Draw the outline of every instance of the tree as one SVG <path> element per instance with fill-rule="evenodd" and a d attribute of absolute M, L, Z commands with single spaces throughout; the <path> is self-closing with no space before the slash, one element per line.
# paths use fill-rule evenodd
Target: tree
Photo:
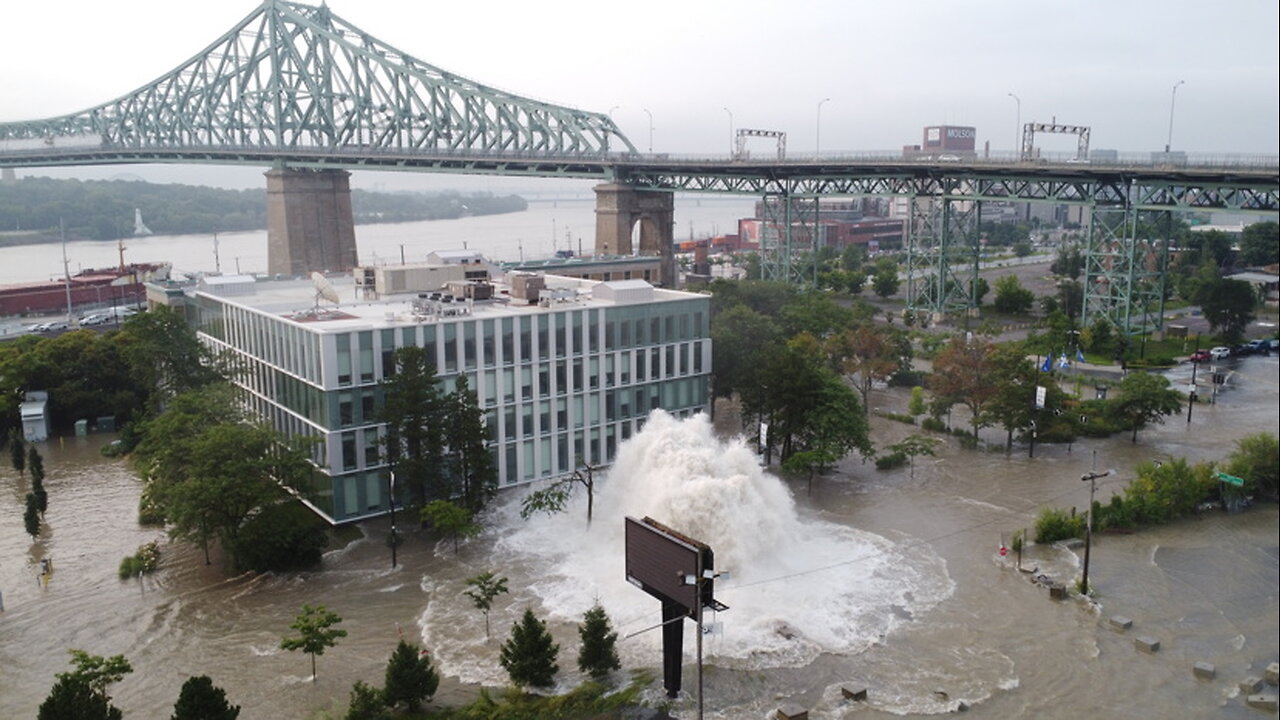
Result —
<path fill-rule="evenodd" d="M 589 526 L 592 519 L 594 500 L 594 472 L 599 469 L 583 463 L 584 473 L 578 468 L 568 477 L 559 479 L 545 488 L 532 492 L 522 500 L 521 517 L 526 520 L 536 512 L 557 513 L 563 511 L 575 484 L 582 484 L 587 494 L 587 521 Z"/>
<path fill-rule="evenodd" d="M 1181 409 L 1182 399 L 1178 392 L 1170 388 L 1168 379 L 1163 376 L 1139 372 L 1130 372 L 1118 386 L 1119 394 L 1113 407 L 1115 414 L 1128 422 L 1133 432 L 1131 442 L 1135 443 L 1138 430 L 1152 423 L 1164 423 L 1164 417 L 1176 413 Z"/>
<path fill-rule="evenodd" d="M 930 388 L 934 395 L 933 410 L 936 416 L 946 412 L 955 404 L 962 404 L 971 411 L 972 432 L 976 438 L 980 429 L 990 423 L 984 411 L 991 400 L 996 396 L 998 389 L 992 370 L 992 355 L 995 347 L 987 340 L 976 337 L 969 341 L 962 337 L 954 337 L 935 358 L 929 381 Z"/>
<path fill-rule="evenodd" d="M 885 331 L 868 323 L 832 336 L 827 339 L 824 349 L 836 371 L 855 379 L 855 383 L 861 395 L 864 412 L 869 412 L 869 393 L 875 381 L 887 381 L 901 366 L 904 352 L 909 353 L 909 343 L 905 342 L 902 334 L 895 331 Z"/>
<path fill-rule="evenodd" d="M 853 390 L 824 362 L 819 342 L 811 335 L 801 333 L 784 346 L 771 352 L 761 370 L 759 384 L 740 392 L 745 412 L 768 417 L 770 422 L 769 447 L 780 446 L 783 462 L 795 452 L 812 449 L 822 450 L 839 459 L 855 448 L 869 452 L 866 417 Z"/>
<path fill-rule="evenodd" d="M 344 720 L 391 720 L 391 714 L 384 702 L 383 693 L 378 689 L 368 685 L 362 681 L 356 681 L 351 691 L 348 710 Z"/>
<path fill-rule="evenodd" d="M 25 499 L 24 524 L 25 531 L 35 540 L 40 531 L 39 503 L 34 493 L 27 493 Z"/>
<path fill-rule="evenodd" d="M 59 679 L 52 688 L 50 693 L 38 708 L 37 720 L 122 720 L 123 715 L 122 711 L 111 705 L 107 698 L 95 692 L 83 680 L 59 675 Z"/>
<path fill-rule="evenodd" d="M 914 457 L 922 455 L 931 456 L 935 454 L 934 449 L 940 441 L 934 438 L 912 434 L 900 442 L 889 446 L 890 453 L 906 456 L 910 462 L 911 477 L 914 478 Z"/>
<path fill-rule="evenodd" d="M 602 606 L 596 604 L 584 614 L 583 623 L 579 625 L 578 631 L 581 643 L 577 664 L 580 671 L 587 673 L 597 682 L 606 678 L 610 672 L 621 668 L 616 648 L 617 633 L 612 631 L 608 615 Z"/>
<path fill-rule="evenodd" d="M 194 330 L 181 315 L 165 307 L 161 307 L 154 310 L 134 315 L 127 320 L 115 338 L 120 351 L 129 366 L 131 375 L 147 389 L 152 413 L 158 412 L 168 400 L 181 393 L 226 381 L 230 374 L 226 361 L 214 354 L 197 336 Z"/>
<path fill-rule="evenodd" d="M 432 499 L 447 499 L 452 495 L 445 484 L 443 463 L 444 447 L 445 400 L 439 388 L 434 365 L 422 347 L 410 346 L 397 349 L 394 354 L 396 372 L 382 381 L 385 400 L 379 419 L 387 424 L 386 449 L 389 463 L 398 480 L 410 488 L 418 504 L 424 504 Z"/>
<path fill-rule="evenodd" d="M 738 304 L 712 316 L 711 333 L 713 345 L 716 349 L 712 356 L 713 388 L 714 397 L 728 398 L 741 389 L 751 387 L 755 382 L 763 353 L 781 342 L 781 331 L 773 317 L 760 312 L 744 304 Z"/>
<path fill-rule="evenodd" d="M 500 594 L 507 593 L 507 577 L 497 577 L 491 572 L 486 572 L 482 574 L 466 579 L 466 583 L 475 589 L 464 591 L 466 595 L 472 599 L 474 606 L 484 614 L 486 631 L 486 638 L 490 638 L 489 613 L 494 599 Z"/>
<path fill-rule="evenodd" d="M 521 621 L 513 624 L 511 637 L 500 649 L 500 662 L 516 686 L 523 688 L 533 687 L 544 688 L 554 685 L 554 676 L 559 670 L 556 660 L 559 647 L 553 640 L 543 621 L 538 620 L 530 610 L 526 609 Z"/>
<path fill-rule="evenodd" d="M 15 428 L 11 431 L 9 441 L 12 467 L 21 475 L 25 472 L 26 464 L 26 455 L 25 442 L 21 429 Z"/>
<path fill-rule="evenodd" d="M 458 375 L 455 391 L 446 398 L 445 438 L 448 449 L 449 467 L 454 477 L 453 487 L 461 498 L 463 506 L 474 513 L 481 511 L 486 503 L 497 491 L 497 470 L 488 447 L 488 433 L 485 426 L 485 413 L 479 406 L 476 394 L 470 390 L 466 375 Z"/>
<path fill-rule="evenodd" d="M 430 522 L 438 531 L 452 536 L 455 553 L 458 549 L 458 541 L 460 537 L 472 537 L 481 531 L 481 526 L 473 521 L 473 513 L 466 508 L 448 500 L 433 500 L 421 509 L 420 515 L 423 522 Z"/>
<path fill-rule="evenodd" d="M 385 683 L 382 693 L 382 699 L 387 707 L 393 708 L 402 703 L 415 713 L 423 701 L 429 701 L 439 686 L 439 677 L 433 668 L 429 657 L 415 646 L 400 640 L 388 663 L 385 674 Z"/>
<path fill-rule="evenodd" d="M 805 474 L 807 478 L 807 492 L 811 495 L 813 476 L 823 468 L 834 463 L 839 459 L 822 450 L 803 450 L 792 454 L 783 461 L 782 466 L 783 471 L 789 474 Z"/>
<path fill-rule="evenodd" d="M 908 407 L 908 414 L 912 417 L 913 423 L 921 415 L 927 411 L 924 388 L 920 386 L 914 386 L 911 391 Z"/>
<path fill-rule="evenodd" d="M 1194 301 L 1200 305 L 1206 318 L 1215 331 L 1221 331 L 1224 338 L 1231 343 L 1238 342 L 1242 337 L 1249 323 L 1253 321 L 1257 298 L 1251 285 L 1247 281 L 1219 278 L 1212 281 L 1201 283 L 1195 293 Z"/>
<path fill-rule="evenodd" d="M 1035 299 L 1034 293 L 1022 286 L 1016 275 L 1009 274 L 1002 276 L 996 280 L 996 291 L 993 306 L 996 311 L 1004 314 L 1017 315 L 1029 312 Z"/>
<path fill-rule="evenodd" d="M 1084 259 L 1077 245 L 1065 246 L 1059 248 L 1056 258 L 1050 265 L 1050 272 L 1073 281 L 1078 279 L 1084 267 Z"/>
<path fill-rule="evenodd" d="M 1240 253 L 1242 264 L 1251 267 L 1259 267 L 1274 264 L 1280 262 L 1280 223 L 1272 221 L 1249 224 L 1242 232 L 1240 243 Z"/>
<path fill-rule="evenodd" d="M 213 684 L 210 677 L 202 675 L 188 678 L 182 686 L 171 720 L 236 720 L 240 713 L 240 707 L 232 705 L 227 701 L 225 691 Z"/>
<path fill-rule="evenodd" d="M 1224 466 L 1224 471 L 1229 474 L 1244 479 L 1246 492 L 1254 493 L 1274 500 L 1280 492 L 1280 445 L 1275 434 L 1264 432 L 1242 437 L 1236 441 L 1236 450 L 1228 457 Z"/>
<path fill-rule="evenodd" d="M 873 289 L 876 295 L 882 298 L 887 298 L 896 293 L 901 285 L 896 264 L 891 261 L 883 262 L 886 258 L 882 258 L 877 264 L 877 269 L 873 279 Z"/>
<path fill-rule="evenodd" d="M 280 648 L 291 651 L 302 650 L 311 656 L 312 670 L 312 681 L 316 676 L 316 656 L 323 655 L 326 649 L 335 646 L 338 638 L 344 637 L 349 633 L 345 630 L 332 627 L 341 622 L 342 618 L 321 605 L 313 606 L 304 603 L 302 610 L 290 627 L 300 633 L 295 637 L 286 636 L 281 640 Z"/>

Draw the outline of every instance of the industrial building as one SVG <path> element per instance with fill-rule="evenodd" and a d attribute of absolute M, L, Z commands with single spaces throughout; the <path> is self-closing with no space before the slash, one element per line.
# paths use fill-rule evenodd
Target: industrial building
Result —
<path fill-rule="evenodd" d="M 650 411 L 659 407 L 681 417 L 707 408 L 711 367 L 708 296 L 654 287 L 642 279 L 596 281 L 533 273 L 511 273 L 494 282 L 454 277 L 443 262 L 436 269 L 388 267 L 320 281 L 241 278 L 234 282 L 200 282 L 185 288 L 154 288 L 152 301 L 182 306 L 202 339 L 220 351 L 230 352 L 246 371 L 238 379 L 253 409 L 287 435 L 318 438 L 312 458 L 322 474 L 303 500 L 332 523 L 346 523 L 388 511 L 387 471 L 382 450 L 385 426 L 377 421 L 384 377 L 394 372 L 394 350 L 411 345 L 423 347 L 434 360 L 443 391 L 449 392 L 464 373 L 485 414 L 500 488 L 568 475 L 579 461 L 599 466 L 613 461 L 618 444 L 639 430 Z M 477 263 L 463 262 L 454 266 L 473 270 Z"/>

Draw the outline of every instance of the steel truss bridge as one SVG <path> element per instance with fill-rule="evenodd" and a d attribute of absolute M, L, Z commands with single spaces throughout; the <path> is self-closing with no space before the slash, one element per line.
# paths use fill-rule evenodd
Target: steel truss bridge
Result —
<path fill-rule="evenodd" d="M 911 212 L 908 239 L 908 307 L 941 316 L 973 309 L 978 265 L 978 220 L 983 202 L 1024 202 L 1078 205 L 1089 208 L 1084 320 L 1101 313 L 1125 333 L 1142 329 L 1163 297 L 1170 241 L 1136 238 L 1139 216 L 1194 211 L 1280 212 L 1280 163 L 1273 157 L 1251 162 L 1178 165 L 965 161 L 918 161 L 885 155 L 742 161 L 741 156 L 682 158 L 640 153 L 606 114 L 553 105 L 501 91 L 436 68 L 386 44 L 320 6 L 268 0 L 190 60 L 150 84 L 102 105 L 61 117 L 0 124 L 0 168 L 141 163 L 234 164 L 322 170 L 385 170 L 585 178 L 656 192 L 727 193 L 762 197 L 767 214 L 761 264 L 767 278 L 806 283 L 798 258 L 822 246 L 817 198 L 873 196 L 905 197 Z"/>

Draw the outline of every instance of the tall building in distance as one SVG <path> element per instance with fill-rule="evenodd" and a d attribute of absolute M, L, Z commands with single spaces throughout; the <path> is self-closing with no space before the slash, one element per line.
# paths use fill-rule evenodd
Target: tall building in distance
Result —
<path fill-rule="evenodd" d="M 532 273 L 511 273 L 494 282 L 470 278 L 481 264 L 470 262 L 430 270 L 421 266 L 357 268 L 355 275 L 328 279 L 322 293 L 312 281 L 256 279 L 250 276 L 210 277 L 184 288 L 152 287 L 151 301 L 183 306 L 203 341 L 232 355 L 246 371 L 237 379 L 253 409 L 288 436 L 317 438 L 312 460 L 321 472 L 303 500 L 333 524 L 345 523 L 388 512 L 387 468 L 382 450 L 386 426 L 378 421 L 383 391 L 381 381 L 395 371 L 394 350 L 407 346 L 421 346 L 434 360 L 443 391 L 450 392 L 464 373 L 483 410 L 500 488 L 565 476 L 581 463 L 611 464 L 619 443 L 639 431 L 653 408 L 684 416 L 707 409 L 711 360 L 709 296 L 657 288 L 640 278 L 599 281 Z M 337 294 L 338 304 L 322 299 Z"/>
<path fill-rule="evenodd" d="M 907 145 L 903 147 L 903 156 L 908 159 L 954 161 L 977 158 L 976 127 L 941 125 L 939 126 L 928 126 L 923 129 L 921 145 Z"/>

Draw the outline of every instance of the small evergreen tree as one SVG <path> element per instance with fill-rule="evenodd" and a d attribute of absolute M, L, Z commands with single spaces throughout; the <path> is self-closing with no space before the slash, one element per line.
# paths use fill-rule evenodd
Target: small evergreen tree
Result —
<path fill-rule="evenodd" d="M 37 720 L 122 720 L 123 715 L 121 710 L 111 705 L 106 697 L 97 693 L 82 679 L 61 674 L 50 693 L 38 708 Z"/>
<path fill-rule="evenodd" d="M 511 638 L 501 647 L 500 662 L 515 685 L 522 688 L 533 687 L 545 688 L 554 685 L 554 676 L 559 670 L 556 660 L 559 647 L 553 640 L 543 621 L 538 620 L 530 610 L 526 609 L 521 621 L 513 624 Z"/>
<path fill-rule="evenodd" d="M 40 531 L 40 522 L 37 497 L 32 493 L 28 493 L 25 500 L 26 504 L 26 508 L 24 514 L 24 524 L 26 532 L 31 536 L 33 540 L 37 537 Z"/>
<path fill-rule="evenodd" d="M 348 711 L 344 720 L 390 720 L 391 714 L 384 703 L 383 692 L 361 681 L 356 681 L 351 691 Z"/>
<path fill-rule="evenodd" d="M 32 476 L 33 480 L 38 479 L 42 480 L 45 476 L 43 465 L 43 459 L 36 446 L 33 444 L 27 446 L 27 452 L 26 465 Z"/>
<path fill-rule="evenodd" d="M 11 463 L 14 468 L 20 475 L 24 473 L 26 465 L 26 448 L 24 438 L 21 431 L 17 428 L 13 428 L 10 433 L 9 443 L 11 456 Z"/>
<path fill-rule="evenodd" d="M 497 595 L 509 592 L 506 586 L 507 578 L 503 577 L 495 577 L 492 572 L 488 572 L 467 579 L 466 583 L 476 589 L 465 591 L 465 594 L 472 599 L 475 607 L 483 612 L 485 618 L 486 632 L 486 639 L 490 638 L 489 613 L 493 601 Z"/>
<path fill-rule="evenodd" d="M 237 720 L 241 707 L 230 705 L 227 700 L 225 691 L 213 684 L 211 678 L 202 675 L 189 678 L 182 686 L 171 720 Z"/>
<path fill-rule="evenodd" d="M 296 637 L 286 637 L 282 639 L 280 648 L 291 651 L 301 649 L 311 656 L 313 682 L 316 675 L 316 656 L 323 654 L 326 649 L 335 645 L 338 638 L 344 637 L 348 634 L 346 630 L 331 627 L 341 622 L 342 618 L 321 605 L 313 606 L 305 603 L 302 610 L 290 627 L 301 634 Z"/>
<path fill-rule="evenodd" d="M 401 703 L 406 704 L 409 709 L 416 712 L 423 701 L 429 701 L 439 686 L 439 675 L 434 671 L 429 657 L 415 646 L 401 640 L 392 655 L 387 665 L 382 699 L 387 707 L 393 708 Z"/>
<path fill-rule="evenodd" d="M 605 679 L 611 671 L 620 669 L 620 661 L 616 649 L 617 633 L 612 631 L 607 614 L 601 605 L 597 604 L 585 613 L 583 623 L 579 626 L 578 631 L 581 641 L 581 646 L 578 658 L 578 667 L 580 671 L 587 673 L 595 680 L 599 681 Z"/>

